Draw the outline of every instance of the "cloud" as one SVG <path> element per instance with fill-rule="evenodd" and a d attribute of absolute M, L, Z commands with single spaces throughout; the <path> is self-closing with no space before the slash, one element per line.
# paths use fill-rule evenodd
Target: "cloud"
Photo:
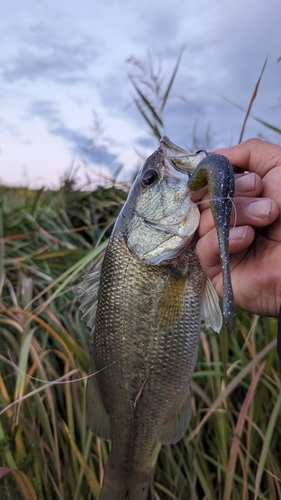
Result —
<path fill-rule="evenodd" d="M 29 108 L 29 114 L 31 114 L 31 116 L 39 117 L 46 120 L 46 121 L 50 122 L 58 120 L 59 111 L 58 108 L 53 101 L 47 100 L 38 100 L 33 102 L 32 102 Z"/>
<path fill-rule="evenodd" d="M 273 0 L 235 0 L 212 0 L 207 4 L 205 0 L 176 0 L 165 2 L 146 0 L 135 5 L 129 0 L 94 2 L 82 0 L 78 7 L 74 2 L 32 2 L 18 2 L 17 16 L 14 15 L 14 6 L 6 2 L 0 20 L 2 49 L 0 55 L 1 142 L 15 126 L 23 138 L 36 148 L 36 144 L 51 144 L 58 149 L 84 159 L 99 168 L 102 163 L 114 170 L 119 157 L 127 170 L 132 169 L 135 163 L 135 151 L 148 154 L 158 145 L 147 125 L 131 100 L 134 90 L 127 76 L 131 69 L 124 61 L 132 54 L 143 61 L 147 61 L 147 50 L 151 52 L 154 64 L 161 59 L 164 87 L 168 83 L 181 47 L 186 47 L 164 114 L 165 133 L 177 144 L 190 149 L 195 147 L 193 139 L 195 126 L 197 143 L 204 145 L 208 128 L 211 123 L 211 147 L 236 143 L 244 117 L 242 112 L 221 98 L 225 97 L 246 109 L 265 58 L 269 54 L 268 62 L 253 109 L 253 114 L 277 126 L 280 122 L 280 93 L 281 63 L 275 64 L 280 54 L 280 22 L 281 4 Z M 110 139 L 91 132 L 87 122 L 91 107 L 101 116 Z M 249 117 L 246 129 L 246 136 L 253 136 L 262 131 L 273 141 L 281 138 Z M 41 161 L 34 152 L 36 167 Z M 46 127 L 38 127 L 38 118 Z"/>
<path fill-rule="evenodd" d="M 56 135 L 60 137 L 70 144 L 73 154 L 77 155 L 84 158 L 91 163 L 100 165 L 102 164 L 108 166 L 113 171 L 117 166 L 116 162 L 117 160 L 117 156 L 111 153 L 103 146 L 96 145 L 94 141 L 77 131 L 71 129 L 66 126 L 62 123 L 51 127 L 49 130 L 52 135 Z"/>
<path fill-rule="evenodd" d="M 15 82 L 21 79 L 32 80 L 50 80 L 69 85 L 74 85 L 81 82 L 86 83 L 92 79 L 91 68 L 96 60 L 100 51 L 102 44 L 97 45 L 92 37 L 80 35 L 79 37 L 57 34 L 53 34 L 51 30 L 42 25 L 37 24 L 31 27 L 28 35 L 22 36 L 22 41 L 16 46 L 18 47 L 17 54 L 2 63 L 2 69 L 0 75 L 4 81 L 11 82 Z"/>
<path fill-rule="evenodd" d="M 110 168 L 113 173 L 120 165 L 117 161 L 118 157 L 110 152 L 106 146 L 93 138 L 67 126 L 60 116 L 58 108 L 53 101 L 47 100 L 39 100 L 32 103 L 29 108 L 29 116 L 40 118 L 46 122 L 49 133 L 54 136 L 58 136 L 70 145 L 70 149 L 72 154 L 84 159 L 90 163 L 101 165 L 105 165 Z"/>

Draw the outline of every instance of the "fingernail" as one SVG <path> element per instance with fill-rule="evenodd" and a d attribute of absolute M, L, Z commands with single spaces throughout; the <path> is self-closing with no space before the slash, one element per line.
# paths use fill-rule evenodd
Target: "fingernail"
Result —
<path fill-rule="evenodd" d="M 255 217 L 265 219 L 265 218 L 269 218 L 271 212 L 272 206 L 271 200 L 267 199 L 260 199 L 262 200 L 255 201 L 250 204 L 247 209 L 249 214 Z"/>
<path fill-rule="evenodd" d="M 242 226 L 241 227 L 237 226 L 238 227 L 231 228 L 230 231 L 230 235 L 229 235 L 231 240 L 235 240 L 238 241 L 243 240 L 246 236 L 247 230 L 248 232 L 248 227 Z"/>
<path fill-rule="evenodd" d="M 241 176 L 236 179 L 235 183 L 235 187 L 236 191 L 245 192 L 249 192 L 254 190 L 256 185 L 256 176 L 254 173 L 250 173 Z"/>

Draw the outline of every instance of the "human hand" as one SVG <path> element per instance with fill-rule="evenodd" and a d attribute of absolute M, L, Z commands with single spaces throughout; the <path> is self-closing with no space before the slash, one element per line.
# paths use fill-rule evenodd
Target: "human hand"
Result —
<path fill-rule="evenodd" d="M 256 139 L 251 139 L 231 148 L 218 150 L 214 152 L 226 156 L 232 164 L 250 172 L 246 174 L 236 175 L 234 203 L 237 215 L 234 228 L 230 232 L 229 246 L 231 275 L 235 304 L 250 312 L 265 316 L 278 316 L 279 309 L 281 304 L 281 147 L 273 144 Z M 198 233 L 200 237 L 197 243 L 196 251 L 203 269 L 206 274 L 211 280 L 218 294 L 222 297 L 222 279 L 217 236 L 208 202 L 208 194 L 202 199 L 207 202 L 200 205 L 201 217 Z M 233 209 L 231 224 L 234 224 L 235 217 Z"/>

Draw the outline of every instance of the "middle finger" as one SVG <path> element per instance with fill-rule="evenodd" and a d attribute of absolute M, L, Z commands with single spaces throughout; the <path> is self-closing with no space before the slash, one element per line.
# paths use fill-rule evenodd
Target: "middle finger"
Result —
<path fill-rule="evenodd" d="M 263 187 L 262 180 L 258 174 L 252 173 L 247 173 L 243 174 L 239 174 L 235 175 L 235 196 L 241 196 L 256 197 L 260 195 L 262 191 Z M 201 212 L 202 212 L 210 207 L 209 198 L 209 193 L 207 192 L 207 188 L 203 188 L 204 190 L 197 191 L 192 197 L 193 201 L 196 202 L 200 201 L 198 204 Z"/>
<path fill-rule="evenodd" d="M 255 228 L 265 227 L 272 223 L 278 216 L 279 211 L 277 203 L 270 199 L 266 198 L 234 197 L 233 202 L 234 207 L 232 210 L 230 224 L 236 226 L 249 225 Z M 200 238 L 214 227 L 214 220 L 210 209 L 208 210 L 204 210 L 201 214 L 198 231 Z"/>

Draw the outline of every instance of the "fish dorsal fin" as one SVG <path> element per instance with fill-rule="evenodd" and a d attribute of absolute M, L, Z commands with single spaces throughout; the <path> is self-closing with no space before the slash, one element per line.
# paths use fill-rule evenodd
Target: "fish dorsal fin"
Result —
<path fill-rule="evenodd" d="M 111 429 L 109 416 L 102 402 L 96 376 L 94 374 L 96 371 L 93 359 L 92 357 L 90 366 L 89 377 L 87 383 L 86 393 L 87 423 L 93 432 L 99 437 L 107 440 L 111 439 Z M 80 308 L 83 313 L 82 319 L 83 319 L 87 322 L 87 326 L 93 330 L 95 325 L 95 321 L 98 299 L 98 294 L 100 281 L 101 269 L 98 269 L 91 273 L 84 276 L 82 282 L 77 289 L 77 298 L 80 302 Z"/>
<path fill-rule="evenodd" d="M 191 416 L 191 404 L 189 391 L 187 398 L 179 410 L 174 416 L 163 428 L 159 436 L 157 441 L 163 444 L 172 444 L 178 442 L 184 435 L 189 423 Z"/>
<path fill-rule="evenodd" d="M 222 315 L 219 303 L 219 299 L 210 279 L 207 277 L 206 281 L 201 308 L 201 319 L 205 321 L 206 326 L 210 327 L 214 330 L 219 333 L 222 327 L 222 321 L 223 323 Z"/>
<path fill-rule="evenodd" d="M 93 330 L 95 323 L 95 319 L 98 300 L 98 296 L 99 286 L 100 281 L 101 269 L 99 269 L 87 275 L 83 276 L 83 280 L 77 289 L 77 298 L 80 302 L 80 309 L 83 313 L 82 319 L 86 321 L 87 326 Z"/>
<path fill-rule="evenodd" d="M 101 400 L 99 388 L 97 382 L 96 376 L 93 375 L 88 378 L 86 392 L 86 404 L 87 424 L 91 429 L 99 438 L 107 440 L 111 440 L 111 430 L 110 419 L 108 414 Z M 92 357 L 90 367 L 90 375 L 95 373 L 95 368 L 94 363 Z"/>

